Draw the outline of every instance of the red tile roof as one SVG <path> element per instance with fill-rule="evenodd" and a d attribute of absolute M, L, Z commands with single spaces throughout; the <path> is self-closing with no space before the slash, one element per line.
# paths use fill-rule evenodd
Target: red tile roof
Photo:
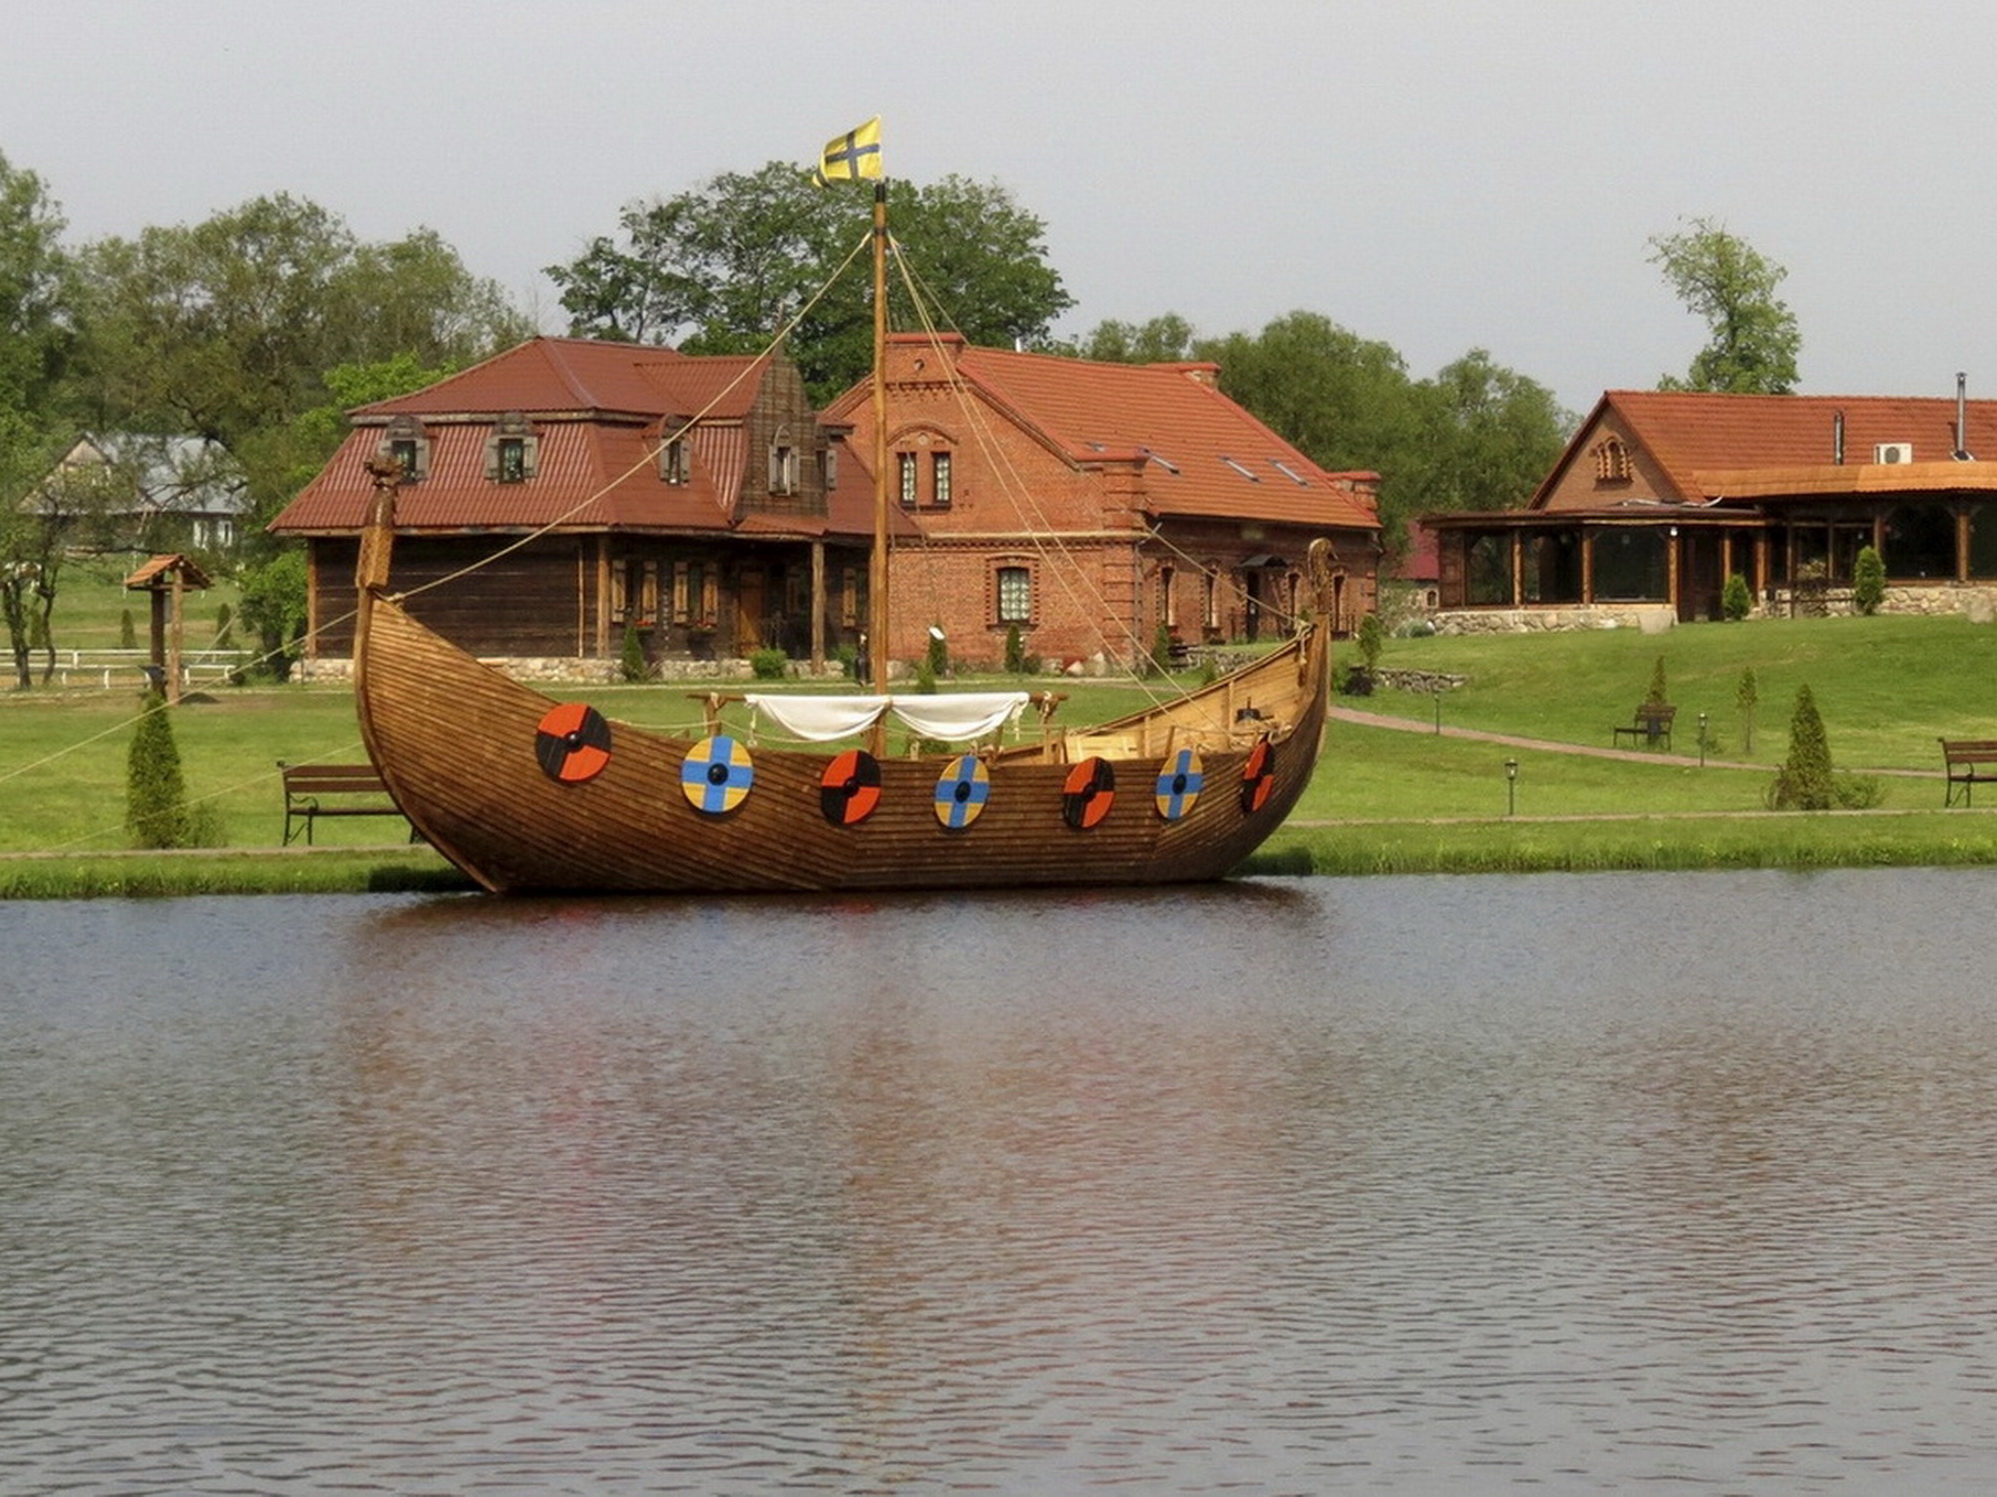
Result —
<path fill-rule="evenodd" d="M 1077 466 L 1144 459 L 1144 506 L 1155 515 L 1204 516 L 1372 529 L 1380 523 L 1372 499 L 1349 486 L 1354 475 L 1335 475 L 1322 469 L 1215 387 L 1216 366 L 1205 364 L 1125 365 L 969 346 L 955 335 L 932 342 L 925 335 L 906 334 L 893 340 L 903 353 L 932 346 L 951 361 L 966 383 Z M 862 384 L 841 395 L 824 414 L 827 422 L 849 422 L 862 412 L 868 391 Z"/>
<path fill-rule="evenodd" d="M 539 337 L 416 392 L 363 406 L 350 414 L 362 421 L 405 413 L 418 415 L 581 412 L 593 411 L 660 416 L 706 413 L 717 419 L 741 419 L 754 399 L 764 361 L 749 356 L 697 358 L 656 346 Z"/>
<path fill-rule="evenodd" d="M 1685 503 L 1747 496 L 1743 476 L 1749 470 L 1830 470 L 1836 460 L 1836 419 L 1844 417 L 1844 467 L 1873 466 L 1879 445 L 1910 444 L 1913 465 L 1950 462 L 1958 444 L 1954 398 L 1751 395 L 1648 391 L 1606 392 L 1531 503 L 1538 509 L 1573 462 L 1584 460 L 1604 422 L 1617 421 L 1663 470 L 1669 485 Z M 1997 401 L 1966 401 L 1967 451 L 1987 461 L 1997 459 Z M 1902 473 L 1887 487 L 1909 488 L 1920 475 Z"/>
<path fill-rule="evenodd" d="M 280 533 L 333 534 L 355 531 L 364 523 L 373 482 L 364 467 L 377 450 L 384 422 L 403 413 L 423 418 L 430 447 L 428 475 L 402 487 L 397 521 L 410 530 L 577 528 L 727 531 L 750 464 L 743 419 L 755 401 L 770 361 L 753 357 L 694 358 L 665 348 L 539 337 L 418 392 L 360 407 L 351 414 L 357 425 L 329 463 L 272 523 Z M 485 476 L 486 446 L 494 417 L 515 410 L 527 416 L 539 443 L 535 473 L 520 483 L 499 483 Z M 664 424 L 701 416 L 691 436 L 691 479 L 671 486 L 660 480 L 655 453 Z M 829 518 L 763 515 L 745 529 L 767 534 L 871 534 L 871 523 L 844 524 L 845 508 Z"/>

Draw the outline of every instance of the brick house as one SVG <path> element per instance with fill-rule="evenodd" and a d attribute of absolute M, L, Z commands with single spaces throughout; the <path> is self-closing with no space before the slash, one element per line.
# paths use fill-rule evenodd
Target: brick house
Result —
<path fill-rule="evenodd" d="M 1282 636 L 1293 622 L 1305 547 L 1319 534 L 1334 542 L 1343 580 L 1333 629 L 1348 632 L 1376 602 L 1379 537 L 1375 474 L 1326 472 L 1223 394 L 1213 364 L 1122 365 L 975 347 L 954 335 L 899 334 L 891 338 L 885 371 L 890 502 L 907 525 L 892 541 L 889 580 L 895 622 L 890 655 L 904 660 L 922 654 L 929 626 L 942 627 L 954 659 L 996 665 L 1015 627 L 1025 652 L 1055 663 L 1102 658 L 1128 663 L 1152 650 L 1161 628 L 1183 646 Z M 841 479 L 872 485 L 874 416 L 868 383 L 840 395 L 823 414 Z"/>
<path fill-rule="evenodd" d="M 1523 510 L 1422 517 L 1439 540 L 1441 627 L 1458 630 L 1582 626 L 1613 621 L 1658 626 L 1720 617 L 1726 578 L 1740 575 L 1760 611 L 1787 612 L 1834 605 L 1849 588 L 1858 551 L 1873 546 L 1886 564 L 1888 611 L 1994 613 L 1997 605 L 1997 402 L 1966 400 L 1959 384 L 1956 399 L 1610 391 L 1603 396 Z"/>
<path fill-rule="evenodd" d="M 828 482 L 826 444 L 795 368 L 781 357 L 689 357 L 661 347 L 539 337 L 423 390 L 351 411 L 352 430 L 334 457 L 270 526 L 307 543 L 311 632 L 307 665 L 339 667 L 351 650 L 352 576 L 371 486 L 364 464 L 380 454 L 404 460 L 395 579 L 417 617 L 475 653 L 517 661 L 615 661 L 628 628 L 638 630 L 652 659 L 738 657 L 766 645 L 815 661 L 857 637 L 873 528 L 871 498 Z M 519 547 L 470 572 L 513 539 Z"/>

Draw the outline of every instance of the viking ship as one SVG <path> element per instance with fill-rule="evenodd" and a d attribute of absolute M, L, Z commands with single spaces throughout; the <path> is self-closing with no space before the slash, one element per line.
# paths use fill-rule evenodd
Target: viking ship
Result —
<path fill-rule="evenodd" d="M 762 747 L 710 709 L 703 733 L 671 733 L 608 720 L 589 704 L 553 699 L 486 665 L 413 617 L 390 586 L 399 467 L 392 459 L 369 465 L 376 485 L 357 570 L 354 685 L 363 740 L 386 788 L 417 831 L 478 884 L 494 892 L 866 891 L 1167 883 L 1218 879 L 1274 832 L 1307 786 L 1319 754 L 1330 686 L 1334 571 L 1329 541 L 1312 542 L 1307 567 L 1314 616 L 1272 652 L 1192 693 L 1083 731 L 1011 729 L 1030 700 L 1026 692 L 937 697 L 894 692 L 883 651 L 871 663 L 871 691 L 858 697 L 745 698 L 813 747 Z M 889 639 L 886 421 L 875 420 L 875 526 L 869 597 L 872 639 Z M 876 181 L 873 230 L 876 413 L 883 408 L 885 191 Z M 900 752 L 889 752 L 893 722 L 904 732 Z"/>

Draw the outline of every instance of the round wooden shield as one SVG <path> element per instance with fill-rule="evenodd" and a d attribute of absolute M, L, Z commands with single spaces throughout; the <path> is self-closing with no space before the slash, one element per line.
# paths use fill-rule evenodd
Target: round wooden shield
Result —
<path fill-rule="evenodd" d="M 1154 786 L 1155 804 L 1159 816 L 1169 822 L 1180 820 L 1193 809 L 1203 788 L 1203 764 L 1198 754 L 1190 748 L 1183 748 L 1176 751 L 1161 767 Z"/>
<path fill-rule="evenodd" d="M 700 740 L 689 752 L 682 766 L 682 790 L 691 806 L 706 814 L 719 815 L 734 810 L 750 792 L 754 778 L 753 764 L 747 750 L 730 736 L 717 735 Z"/>
<path fill-rule="evenodd" d="M 1092 756 L 1077 763 L 1072 767 L 1064 783 L 1062 807 L 1063 817 L 1069 826 L 1078 829 L 1089 829 L 1099 824 L 1108 813 L 1115 797 L 1115 779 L 1113 767 L 1107 759 Z"/>
<path fill-rule="evenodd" d="M 934 799 L 935 814 L 944 827 L 953 830 L 962 830 L 972 824 L 982 812 L 989 796 L 990 787 L 987 769 L 976 755 L 967 754 L 955 759 L 940 775 L 936 784 Z"/>
<path fill-rule="evenodd" d="M 1255 744 L 1243 766 L 1241 785 L 1241 807 L 1245 815 L 1258 811 L 1266 804 L 1274 787 L 1275 757 L 1275 746 L 1265 737 Z"/>
<path fill-rule="evenodd" d="M 608 723 L 594 708 L 578 703 L 559 704 L 543 716 L 536 731 L 536 755 L 543 772 L 559 783 L 578 784 L 594 778 L 609 764 L 612 738 Z"/>
<path fill-rule="evenodd" d="M 871 814 L 880 801 L 881 770 L 878 761 L 870 754 L 861 750 L 846 750 L 832 759 L 821 777 L 821 812 L 833 825 L 855 825 Z"/>

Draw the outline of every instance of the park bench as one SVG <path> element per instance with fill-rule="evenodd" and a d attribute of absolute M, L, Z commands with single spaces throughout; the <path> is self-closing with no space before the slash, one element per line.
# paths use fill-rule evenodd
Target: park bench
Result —
<path fill-rule="evenodd" d="M 1616 725 L 1612 730 L 1612 746 L 1626 737 L 1641 741 L 1648 747 L 1661 746 L 1668 750 L 1671 745 L 1671 731 L 1676 710 L 1675 706 L 1655 703 L 1645 703 L 1636 708 L 1631 725 Z"/>
<path fill-rule="evenodd" d="M 1997 781 L 1997 740 L 1956 740 L 1940 739 L 1940 743 L 1945 761 L 1945 808 L 1954 804 L 1959 797 L 1963 805 L 1970 805 L 1974 783 Z"/>
<path fill-rule="evenodd" d="M 386 786 L 371 764 L 291 764 L 278 760 L 284 788 L 286 821 L 283 841 L 288 847 L 302 828 L 308 845 L 312 845 L 314 821 L 321 817 L 380 816 L 403 816 L 401 811 L 387 796 Z M 412 826 L 409 840 L 418 840 Z"/>

